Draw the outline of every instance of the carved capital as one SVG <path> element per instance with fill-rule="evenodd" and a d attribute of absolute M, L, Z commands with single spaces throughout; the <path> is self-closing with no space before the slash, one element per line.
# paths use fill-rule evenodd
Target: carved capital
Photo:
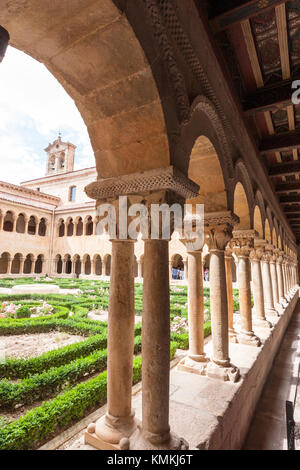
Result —
<path fill-rule="evenodd" d="M 241 256 L 245 257 L 249 256 L 251 251 L 254 247 L 254 237 L 257 236 L 257 232 L 253 230 L 233 230 L 233 237 L 229 244 L 229 246 L 232 250 L 236 256 L 241 257 Z"/>
<path fill-rule="evenodd" d="M 147 195 L 151 192 L 165 190 L 176 194 L 183 199 L 191 199 L 198 196 L 199 186 L 188 178 L 173 166 L 147 171 L 140 173 L 135 173 L 112 178 L 100 179 L 86 186 L 85 191 L 89 198 L 99 201 L 105 202 L 109 199 L 118 197 L 122 195 Z"/>
<path fill-rule="evenodd" d="M 225 250 L 226 246 L 232 237 L 233 226 L 239 223 L 239 218 L 234 214 L 229 211 L 227 212 L 221 212 L 209 213 L 205 214 L 204 225 L 205 235 L 206 241 L 211 251 L 212 250 Z"/>

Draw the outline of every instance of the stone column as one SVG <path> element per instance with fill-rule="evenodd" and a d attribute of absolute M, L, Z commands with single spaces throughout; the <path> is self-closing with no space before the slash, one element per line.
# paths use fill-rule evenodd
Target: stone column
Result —
<path fill-rule="evenodd" d="M 85 435 L 85 442 L 103 450 L 129 448 L 129 438 L 135 430 L 137 425 L 131 405 L 134 343 L 134 242 L 130 240 L 112 240 L 112 250 L 108 324 L 108 332 L 107 347 L 108 351 L 107 362 L 107 414 L 97 421 L 95 425 L 91 425 Z"/>
<path fill-rule="evenodd" d="M 239 343 L 255 346 L 260 346 L 261 343 L 259 339 L 254 333 L 252 329 L 252 319 L 251 296 L 251 287 L 250 282 L 251 276 L 249 255 L 254 246 L 254 238 L 257 233 L 253 230 L 238 230 L 233 232 L 233 238 L 230 243 L 230 247 L 238 258 L 238 277 L 239 297 L 241 329 L 238 335 L 238 339 Z"/>
<path fill-rule="evenodd" d="M 35 266 L 36 259 L 33 257 L 32 258 L 31 269 L 30 274 L 34 274 Z"/>
<path fill-rule="evenodd" d="M 265 245 L 265 251 L 262 256 L 261 263 L 262 272 L 263 286 L 264 295 L 265 311 L 266 315 L 277 316 L 277 313 L 274 306 L 273 292 L 272 285 L 270 269 L 270 262 L 271 254 L 269 245 Z"/>
<path fill-rule="evenodd" d="M 254 298 L 254 314 L 253 323 L 258 326 L 270 328 L 272 327 L 272 324 L 266 320 L 265 313 L 264 296 L 262 276 L 261 265 L 261 259 L 264 252 L 264 241 L 256 239 L 254 241 L 254 248 L 250 254 L 252 273 L 253 296 Z"/>
<path fill-rule="evenodd" d="M 144 277 L 143 276 L 142 270 L 143 264 L 142 260 L 139 260 L 138 263 L 138 277 L 140 278 Z"/>
<path fill-rule="evenodd" d="M 103 258 L 102 263 L 102 274 L 100 275 L 105 276 L 106 268 L 106 264 Z"/>
<path fill-rule="evenodd" d="M 227 292 L 228 312 L 228 323 L 229 341 L 233 343 L 237 343 L 238 341 L 236 332 L 234 328 L 233 320 L 234 308 L 233 296 L 232 273 L 232 269 L 231 265 L 232 259 L 232 252 L 228 247 L 225 252 L 225 261 L 226 283 Z"/>
<path fill-rule="evenodd" d="M 63 259 L 62 266 L 62 274 L 66 274 L 66 266 L 67 260 L 65 259 Z"/>
<path fill-rule="evenodd" d="M 202 375 L 206 375 L 206 364 L 208 360 L 206 357 L 204 350 L 204 306 L 203 283 L 202 251 L 192 251 L 188 253 L 188 263 L 189 267 L 188 274 L 188 313 L 189 335 L 189 351 L 188 356 L 179 363 L 178 368 L 184 370 Z"/>
<path fill-rule="evenodd" d="M 184 266 L 184 279 L 187 280 L 188 280 L 188 260 L 184 260 L 183 262 Z"/>
<path fill-rule="evenodd" d="M 228 309 L 226 279 L 225 264 L 225 248 L 232 236 L 232 231 L 234 224 L 238 223 L 239 219 L 230 212 L 219 213 L 210 213 L 205 215 L 205 226 L 206 238 L 210 251 L 210 303 L 212 330 L 212 354 L 211 361 L 207 367 L 207 373 L 209 377 L 217 378 L 226 381 L 237 381 L 239 377 L 239 370 L 230 363 L 229 352 L 228 319 Z"/>
<path fill-rule="evenodd" d="M 22 258 L 20 258 L 20 268 L 19 273 L 22 274 L 23 274 L 24 268 L 24 264 L 25 260 L 22 256 Z"/>
<path fill-rule="evenodd" d="M 283 258 L 283 252 L 279 252 L 279 256 L 277 257 L 276 264 L 277 275 L 278 283 L 278 292 L 279 302 L 285 309 L 287 306 L 288 305 L 284 296 L 284 287 L 283 272 L 282 268 Z"/>
<path fill-rule="evenodd" d="M 0 231 L 2 231 L 3 230 L 4 216 L 5 215 L 1 215 L 0 218 Z"/>
<path fill-rule="evenodd" d="M 173 275 L 172 268 L 173 270 L 172 265 L 172 261 L 169 261 L 169 279 L 172 280 L 173 280 Z"/>
<path fill-rule="evenodd" d="M 284 287 L 285 297 L 288 302 L 290 301 L 289 290 L 288 282 L 287 267 L 287 258 L 285 254 L 284 256 L 283 268 L 284 282 Z"/>
<path fill-rule="evenodd" d="M 277 249 L 273 249 L 273 253 L 271 254 L 270 261 L 270 270 L 272 285 L 273 296 L 274 306 L 275 310 L 280 314 L 284 313 L 283 312 L 283 308 L 279 301 L 279 292 L 278 281 L 276 263 L 278 256 L 279 250 Z"/>
<path fill-rule="evenodd" d="M 13 261 L 11 257 L 9 257 L 8 260 L 7 270 L 7 274 L 11 274 L 12 261 Z"/>
<path fill-rule="evenodd" d="M 144 262 L 144 271 L 142 349 L 142 423 L 131 436 L 133 417 L 128 415 L 130 400 L 123 397 L 128 395 L 132 367 L 134 320 L 134 308 L 128 305 L 129 299 L 134 298 L 133 245 L 129 263 L 129 257 L 125 258 L 124 249 L 117 250 L 113 248 L 109 316 L 109 325 L 108 347 L 108 374 L 117 356 L 120 362 L 115 369 L 116 374 L 108 379 L 108 409 L 110 415 L 117 416 L 118 408 L 124 410 L 124 419 L 130 419 L 129 428 L 120 427 L 121 433 L 115 434 L 115 448 L 143 450 L 147 449 L 152 450 L 182 450 L 187 448 L 187 443 L 170 432 L 169 419 L 170 336 L 169 266 L 169 240 L 173 231 L 171 227 L 168 239 L 157 238 L 151 230 L 159 228 L 159 215 L 155 218 L 153 214 L 155 205 L 179 203 L 181 207 L 186 199 L 197 197 L 200 187 L 192 182 L 173 166 L 170 167 L 122 176 L 122 181 L 117 177 L 97 181 L 88 185 L 85 189 L 87 195 L 91 198 L 97 199 L 97 206 L 101 203 L 98 199 L 113 200 L 122 187 L 122 194 L 128 197 L 127 202 L 140 203 L 147 209 L 148 233 L 142 233 L 145 241 Z M 98 437 L 104 423 L 111 431 L 121 423 L 119 419 L 111 420 L 102 419 L 101 427 L 92 423 L 87 434 Z M 131 365 L 129 363 L 129 349 L 124 350 L 130 340 Z M 109 384 L 112 379 L 115 385 L 114 394 L 112 394 L 113 387 Z M 104 435 L 106 443 L 112 434 Z M 115 246 L 124 242 L 112 242 Z M 149 209 L 151 209 L 150 225 L 149 223 Z M 161 189 L 162 182 L 167 189 Z M 119 201 L 120 209 L 123 201 Z M 146 216 L 142 214 L 144 222 Z M 87 443 L 92 441 L 86 438 Z"/>
<path fill-rule="evenodd" d="M 13 220 L 13 225 L 12 232 L 16 232 L 16 228 L 17 218 L 16 216 Z"/>

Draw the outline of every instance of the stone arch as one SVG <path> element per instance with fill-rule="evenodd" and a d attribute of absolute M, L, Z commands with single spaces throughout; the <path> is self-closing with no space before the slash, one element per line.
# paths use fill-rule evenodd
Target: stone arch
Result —
<path fill-rule="evenodd" d="M 33 254 L 28 254 L 25 259 L 24 262 L 24 268 L 23 273 L 26 274 L 30 274 L 32 273 L 33 261 L 34 257 Z"/>
<path fill-rule="evenodd" d="M 264 236 L 266 241 L 270 243 L 271 243 L 272 239 L 271 233 L 271 229 L 270 224 L 267 216 L 265 220 L 264 231 Z"/>
<path fill-rule="evenodd" d="M 26 216 L 22 213 L 21 212 L 18 216 L 16 224 L 16 232 L 22 234 L 24 234 L 26 230 Z"/>
<path fill-rule="evenodd" d="M 85 220 L 85 234 L 86 236 L 90 236 L 94 234 L 93 233 L 94 224 L 93 220 L 91 216 L 87 216 Z"/>
<path fill-rule="evenodd" d="M 38 235 L 42 237 L 44 237 L 46 236 L 47 228 L 47 221 L 44 217 L 40 220 L 38 228 Z"/>
<path fill-rule="evenodd" d="M 99 254 L 95 254 L 93 258 L 94 264 L 94 274 L 99 276 L 102 275 L 102 263 L 101 256 Z"/>
<path fill-rule="evenodd" d="M 80 257 L 81 256 L 77 254 L 73 256 L 74 272 L 78 277 L 81 273 L 82 269 L 82 262 Z"/>
<path fill-rule="evenodd" d="M 63 272 L 63 262 L 62 257 L 61 255 L 57 255 L 56 258 L 56 273 L 58 274 L 62 274 Z"/>
<path fill-rule="evenodd" d="M 28 222 L 27 233 L 30 235 L 36 235 L 37 224 L 37 220 L 35 216 L 31 215 Z"/>
<path fill-rule="evenodd" d="M 244 163 L 240 158 L 236 163 L 235 167 L 235 171 L 236 181 L 241 183 L 245 192 L 247 198 L 250 215 L 250 228 L 254 227 L 253 226 L 253 218 L 252 220 L 253 213 L 253 209 L 255 204 L 255 200 L 254 193 L 250 177 L 249 176 L 247 169 Z M 235 192 L 234 190 L 234 194 L 235 196 Z"/>
<path fill-rule="evenodd" d="M 82 217 L 77 217 L 75 222 L 76 228 L 76 236 L 82 236 L 83 234 L 83 221 Z"/>
<path fill-rule="evenodd" d="M 183 256 L 177 253 L 173 255 L 171 260 L 172 270 L 172 279 L 180 279 L 182 278 L 182 274 L 184 271 L 184 267 Z"/>
<path fill-rule="evenodd" d="M 66 254 L 64 258 L 65 264 L 65 274 L 69 274 L 69 276 L 72 272 L 72 261 L 71 256 L 70 254 Z"/>
<path fill-rule="evenodd" d="M 34 271 L 35 274 L 41 274 L 43 271 L 44 257 L 41 253 L 37 258 L 35 262 L 35 266 Z"/>
<path fill-rule="evenodd" d="M 11 258 L 10 254 L 7 252 L 5 252 L 1 254 L 0 261 L 0 274 L 9 274 L 8 271 L 9 262 Z"/>
<path fill-rule="evenodd" d="M 7 211 L 4 217 L 3 226 L 3 230 L 8 232 L 12 232 L 13 230 L 14 225 L 15 215 L 12 211 Z"/>
<path fill-rule="evenodd" d="M 74 234 L 74 227 L 73 218 L 69 217 L 66 222 L 66 233 L 67 231 L 66 235 L 69 237 L 72 237 Z"/>
<path fill-rule="evenodd" d="M 60 219 L 58 223 L 58 237 L 60 238 L 65 236 L 65 224 L 64 219 Z"/>
<path fill-rule="evenodd" d="M 21 261 L 23 258 L 23 257 L 21 253 L 16 253 L 18 254 L 15 254 L 13 259 L 12 262 L 11 273 L 14 274 L 23 274 L 19 271 L 21 271 Z"/>
<path fill-rule="evenodd" d="M 249 201 L 247 197 L 246 192 L 242 183 L 238 182 L 235 187 L 234 194 L 234 213 L 238 216 L 240 220 L 239 224 L 235 226 L 235 229 L 240 230 L 247 230 L 251 228 L 251 209 L 249 205 Z"/>
<path fill-rule="evenodd" d="M 19 5 L 17 15 L 11 13 L 16 9 L 2 8 L 1 24 L 9 32 L 11 45 L 23 51 L 45 64 L 70 95 L 77 105 L 88 128 L 95 156 L 98 174 L 105 178 L 149 169 L 170 166 L 170 156 L 167 130 L 170 136 L 179 126 L 181 110 L 177 73 L 165 62 L 165 43 L 161 44 L 157 31 L 158 24 L 151 13 L 153 7 L 138 1 L 134 9 L 126 2 L 115 0 L 107 0 L 93 5 L 85 2 L 71 2 L 67 9 L 62 2 L 57 4 L 54 9 L 51 2 L 43 2 L 39 9 L 39 21 L 36 21 L 35 6 L 32 2 Z M 186 113 L 190 112 L 186 95 Z M 52 28 L 54 15 L 57 20 Z M 31 31 L 30 38 L 24 31 Z M 169 76 L 169 80 L 165 80 L 166 72 Z M 163 46 L 164 53 L 160 54 Z"/>
<path fill-rule="evenodd" d="M 103 261 L 105 266 L 105 274 L 106 276 L 110 276 L 111 272 L 111 256 L 110 254 L 106 254 Z"/>
<path fill-rule="evenodd" d="M 257 204 L 254 209 L 253 218 L 253 226 L 254 230 L 258 233 L 258 237 L 263 240 L 264 234 L 263 219 L 260 207 Z"/>
<path fill-rule="evenodd" d="M 174 159 L 174 164 L 191 179 L 197 183 L 200 183 L 199 200 L 202 199 L 208 207 L 206 212 L 218 210 L 228 210 L 230 208 L 230 196 L 229 198 L 231 184 L 234 178 L 234 170 L 229 146 L 225 132 L 222 123 L 214 106 L 209 99 L 203 96 L 198 96 L 194 101 L 191 108 L 191 117 L 189 122 L 181 128 L 181 143 L 177 147 Z M 212 185 L 216 185 L 216 189 L 215 193 L 217 196 L 214 206 L 212 188 L 207 183 L 207 173 L 209 174 L 209 178 L 214 180 Z M 211 166 L 209 172 L 206 163 Z"/>
<path fill-rule="evenodd" d="M 90 275 L 91 273 L 91 260 L 90 255 L 86 254 L 83 257 L 84 273 L 86 275 Z"/>

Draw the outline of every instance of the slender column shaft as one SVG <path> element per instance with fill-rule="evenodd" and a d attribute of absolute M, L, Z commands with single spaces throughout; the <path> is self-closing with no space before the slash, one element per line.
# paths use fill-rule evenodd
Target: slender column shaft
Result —
<path fill-rule="evenodd" d="M 10 257 L 8 260 L 7 270 L 7 274 L 10 274 L 11 272 L 12 263 L 12 259 Z"/>
<path fill-rule="evenodd" d="M 30 274 L 33 274 L 35 269 L 35 260 L 33 257 L 31 265 L 31 269 Z"/>
<path fill-rule="evenodd" d="M 278 304 L 279 301 L 278 288 L 277 274 L 275 261 L 271 259 L 270 264 L 270 271 L 272 284 L 272 288 L 274 305 Z"/>
<path fill-rule="evenodd" d="M 284 292 L 283 277 L 282 268 L 282 264 L 279 260 L 276 264 L 277 275 L 278 283 L 278 290 L 279 302 L 284 296 Z"/>
<path fill-rule="evenodd" d="M 183 262 L 184 264 L 184 279 L 187 280 L 188 278 L 188 260 L 187 260 Z"/>
<path fill-rule="evenodd" d="M 265 316 L 264 295 L 262 277 L 261 267 L 261 263 L 259 259 L 252 259 L 252 281 L 253 287 L 254 307 L 254 311 L 255 317 L 259 320 L 266 320 Z"/>
<path fill-rule="evenodd" d="M 266 259 L 264 259 L 261 264 L 262 270 L 263 286 L 264 296 L 265 310 L 266 314 L 272 314 L 276 313 L 274 306 L 273 294 L 271 278 L 269 261 Z"/>
<path fill-rule="evenodd" d="M 201 250 L 197 252 L 188 253 L 188 262 L 189 266 L 188 277 L 188 302 L 189 310 L 188 308 L 189 330 L 189 357 L 197 361 L 197 360 L 201 361 L 204 355 L 204 310 L 203 287 L 202 253 Z"/>
<path fill-rule="evenodd" d="M 142 278 L 142 261 L 140 261 L 142 260 L 138 261 L 138 277 L 141 278 Z"/>
<path fill-rule="evenodd" d="M 225 253 L 225 262 L 226 284 L 227 295 L 228 311 L 228 325 L 229 337 L 232 342 L 237 342 L 236 332 L 235 332 L 233 324 L 233 317 L 234 309 L 233 296 L 232 273 L 231 263 L 232 261 L 232 256 Z"/>
<path fill-rule="evenodd" d="M 172 263 L 173 262 L 169 261 L 169 278 L 171 281 L 173 277 L 172 272 L 173 267 L 172 269 Z"/>
<path fill-rule="evenodd" d="M 106 266 L 104 260 L 102 263 L 102 276 L 105 276 L 105 272 Z"/>
<path fill-rule="evenodd" d="M 212 249 L 210 252 L 210 301 L 212 330 L 212 345 L 213 343 L 212 359 L 215 363 L 226 367 L 230 365 L 229 354 L 228 321 L 228 308 L 226 282 L 225 261 L 224 250 Z"/>
<path fill-rule="evenodd" d="M 142 376 L 143 389 L 142 398 L 142 429 L 151 443 L 162 443 L 168 441 L 170 437 L 169 416 L 169 386 L 170 364 L 170 317 L 169 286 L 168 241 L 164 240 L 145 240 L 144 265 L 143 319 L 142 352 L 143 361 Z"/>
<path fill-rule="evenodd" d="M 108 376 L 107 385 L 107 394 L 108 414 L 114 417 L 129 417 L 131 412 L 132 370 L 133 358 L 134 336 L 134 243 L 131 241 L 124 241 L 112 240 L 112 260 L 108 320 L 108 349 L 107 372 Z"/>
<path fill-rule="evenodd" d="M 22 274 L 23 274 L 24 268 L 24 260 L 25 262 L 24 258 L 21 258 L 20 261 L 20 268 L 19 273 Z"/>

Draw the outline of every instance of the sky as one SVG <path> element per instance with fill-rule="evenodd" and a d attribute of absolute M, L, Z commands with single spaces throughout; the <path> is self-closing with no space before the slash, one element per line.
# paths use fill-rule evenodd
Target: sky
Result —
<path fill-rule="evenodd" d="M 86 127 L 74 102 L 46 67 L 26 54 L 9 46 L 4 59 L 0 66 L 0 180 L 16 184 L 45 175 L 46 157 L 45 148 L 58 137 L 58 133 L 61 132 L 63 141 L 69 141 L 77 146 L 75 157 L 75 169 L 87 168 L 95 165 L 94 156 Z"/>

